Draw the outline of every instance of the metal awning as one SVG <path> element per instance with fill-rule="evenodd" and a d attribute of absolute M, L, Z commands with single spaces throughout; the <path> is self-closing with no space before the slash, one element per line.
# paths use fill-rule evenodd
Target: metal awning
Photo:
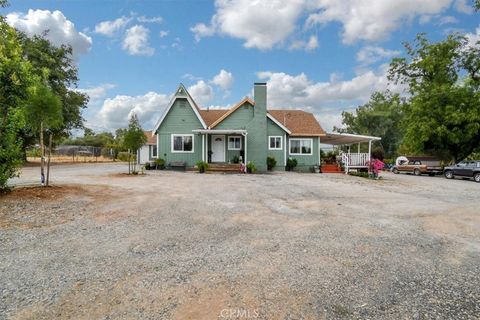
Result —
<path fill-rule="evenodd" d="M 197 133 L 212 134 L 247 134 L 247 130 L 241 129 L 195 129 L 191 131 Z"/>
<path fill-rule="evenodd" d="M 372 141 L 378 141 L 382 139 L 379 137 L 360 135 L 343 133 L 339 133 L 327 132 L 325 136 L 321 138 L 321 144 L 338 145 L 348 145 Z"/>

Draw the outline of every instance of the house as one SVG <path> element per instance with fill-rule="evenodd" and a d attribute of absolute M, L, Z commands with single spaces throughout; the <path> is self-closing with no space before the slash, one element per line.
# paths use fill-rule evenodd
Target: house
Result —
<path fill-rule="evenodd" d="M 320 164 L 320 140 L 326 134 L 312 113 L 299 110 L 279 110 L 267 108 L 267 83 L 254 83 L 254 99 L 245 98 L 228 110 L 218 110 L 200 109 L 183 85 L 180 85 L 166 109 L 152 131 L 151 136 L 156 138 L 156 145 L 158 152 L 158 157 L 163 158 L 168 166 L 171 162 L 185 162 L 188 167 L 194 167 L 199 160 L 211 163 L 228 163 L 238 159 L 244 163 L 252 162 L 260 172 L 267 170 L 266 160 L 268 156 L 274 157 L 278 163 L 275 169 L 284 170 L 288 158 L 296 158 L 298 163 L 297 169 L 308 171 L 312 166 Z M 148 145 L 150 158 L 154 158 L 153 145 Z M 147 158 L 142 156 L 142 151 L 140 151 L 140 159 Z M 147 155 L 146 144 L 143 154 Z"/>
<path fill-rule="evenodd" d="M 156 136 L 152 135 L 152 131 L 144 131 L 144 133 L 147 139 L 147 141 L 137 152 L 137 163 L 140 164 L 144 164 L 148 162 L 153 161 L 157 158 L 157 153 Z"/>

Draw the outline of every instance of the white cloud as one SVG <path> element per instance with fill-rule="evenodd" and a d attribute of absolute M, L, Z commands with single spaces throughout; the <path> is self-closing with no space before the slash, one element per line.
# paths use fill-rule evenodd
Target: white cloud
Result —
<path fill-rule="evenodd" d="M 73 59 L 78 60 L 81 54 L 87 53 L 90 49 L 92 45 L 92 39 L 83 33 L 76 30 L 74 24 L 64 16 L 62 12 L 57 10 L 52 12 L 48 10 L 34 10 L 30 9 L 27 14 L 17 13 L 9 13 L 6 18 L 8 24 L 24 32 L 29 36 L 36 35 L 42 35 L 47 29 L 48 31 L 46 39 L 50 40 L 55 46 L 66 45 L 71 45 L 73 50 Z"/>
<path fill-rule="evenodd" d="M 457 11 L 463 13 L 467 14 L 471 14 L 473 13 L 473 9 L 470 3 L 468 3 L 473 1 L 469 0 L 456 0 L 454 6 Z"/>
<path fill-rule="evenodd" d="M 385 49 L 381 47 L 377 46 L 364 46 L 361 50 L 357 52 L 356 58 L 358 62 L 362 63 L 363 65 L 367 65 L 386 59 L 393 57 L 400 54 L 401 52 L 397 50 L 393 50 Z"/>
<path fill-rule="evenodd" d="M 276 45 L 282 44 L 286 38 L 293 34 L 296 28 L 296 22 L 302 13 L 305 5 L 303 0 L 293 0 L 289 1 L 277 0 L 261 1 L 239 0 L 221 0 L 215 2 L 216 12 L 212 18 L 209 26 L 202 23 L 195 25 L 191 30 L 195 35 L 197 41 L 203 37 L 210 36 L 216 33 L 227 35 L 236 38 L 244 40 L 244 46 L 247 48 L 257 48 L 261 50 L 266 50 L 270 49 Z"/>
<path fill-rule="evenodd" d="M 213 90 L 213 88 L 203 80 L 199 80 L 197 83 L 189 87 L 188 90 L 192 97 L 198 105 L 203 105 L 207 103 L 212 100 L 214 95 Z"/>
<path fill-rule="evenodd" d="M 159 16 L 150 18 L 148 18 L 144 16 L 140 16 L 136 19 L 140 22 L 143 23 L 161 23 L 163 22 L 163 18 Z"/>
<path fill-rule="evenodd" d="M 300 50 L 311 51 L 315 49 L 319 46 L 318 40 L 316 36 L 312 35 L 309 39 L 308 41 L 300 40 L 294 40 L 289 47 L 290 50 Z"/>
<path fill-rule="evenodd" d="M 475 33 L 468 33 L 464 36 L 466 37 L 468 41 L 468 45 L 473 47 L 475 46 L 479 46 L 476 44 L 480 42 L 480 24 L 476 29 Z"/>
<path fill-rule="evenodd" d="M 131 20 L 131 18 L 123 16 L 121 17 L 111 21 L 105 21 L 98 23 L 95 27 L 95 33 L 96 33 L 111 37 L 118 31 L 125 27 Z"/>
<path fill-rule="evenodd" d="M 150 56 L 154 54 L 155 50 L 154 48 L 150 47 L 149 42 L 149 29 L 148 29 L 141 25 L 136 25 L 126 30 L 125 37 L 123 43 L 123 49 L 127 51 L 131 55 L 143 55 Z"/>
<path fill-rule="evenodd" d="M 343 26 L 342 38 L 344 43 L 350 44 L 359 40 L 376 41 L 386 39 L 393 31 L 398 29 L 403 23 L 411 21 L 417 16 L 438 14 L 448 8 L 451 4 L 453 0 L 426 0 L 422 1 L 414 0 L 367 1 L 347 0 L 348 1 L 328 0 L 320 0 L 319 5 L 318 12 L 310 14 L 307 20 L 307 25 L 324 24 L 332 22 L 340 22 Z"/>
<path fill-rule="evenodd" d="M 212 83 L 218 86 L 224 90 L 228 90 L 232 85 L 234 80 L 232 73 L 223 69 L 216 75 L 215 75 L 211 82 Z"/>
<path fill-rule="evenodd" d="M 105 100 L 100 110 L 95 118 L 89 121 L 100 127 L 107 128 L 113 130 L 127 126 L 130 117 L 132 113 L 136 114 L 145 130 L 151 129 L 169 103 L 170 97 L 166 95 L 153 92 L 149 92 L 144 95 L 136 96 L 118 95 L 113 98 Z"/>
<path fill-rule="evenodd" d="M 337 76 L 333 76 L 329 81 L 321 82 L 316 82 L 312 81 L 303 73 L 296 75 L 292 75 L 281 72 L 274 72 L 266 71 L 257 73 L 258 78 L 267 82 L 269 106 L 271 108 L 299 108 L 313 112 L 327 130 L 331 130 L 333 125 L 338 125 L 338 123 L 333 123 L 335 118 L 338 120 L 342 111 L 355 105 L 363 104 L 367 101 L 373 92 L 386 90 L 387 88 L 395 92 L 401 92 L 404 87 L 389 85 L 386 75 L 387 75 L 388 65 L 383 65 L 376 71 L 368 70 L 348 80 L 339 80 Z M 330 119 L 331 123 L 326 123 L 326 118 Z"/>
<path fill-rule="evenodd" d="M 455 24 L 459 22 L 458 19 L 452 16 L 444 16 L 440 17 L 438 22 L 437 25 L 441 26 L 447 24 Z"/>
<path fill-rule="evenodd" d="M 115 85 L 110 83 L 106 83 L 100 85 L 96 87 L 84 88 L 74 89 L 79 92 L 85 93 L 89 96 L 90 100 L 89 99 L 89 104 L 95 104 L 97 103 L 107 95 L 108 90 L 115 88 Z"/>
<path fill-rule="evenodd" d="M 159 37 L 161 38 L 166 37 L 169 33 L 169 31 L 163 30 L 162 29 L 159 33 Z"/>

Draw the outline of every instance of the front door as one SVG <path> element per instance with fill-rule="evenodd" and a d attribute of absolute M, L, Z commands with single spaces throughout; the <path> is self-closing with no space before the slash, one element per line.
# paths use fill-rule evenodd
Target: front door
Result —
<path fill-rule="evenodd" d="M 211 150 L 212 151 L 211 160 L 213 162 L 225 162 L 225 136 L 223 135 L 212 135 Z"/>

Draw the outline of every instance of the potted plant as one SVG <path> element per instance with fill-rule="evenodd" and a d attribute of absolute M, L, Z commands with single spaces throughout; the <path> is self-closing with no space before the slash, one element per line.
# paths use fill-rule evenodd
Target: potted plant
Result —
<path fill-rule="evenodd" d="M 293 170 L 297 165 L 298 163 L 296 159 L 294 158 L 288 158 L 287 161 L 286 166 L 286 170 L 289 171 L 293 171 Z"/>
<path fill-rule="evenodd" d="M 255 173 L 257 170 L 254 164 L 252 163 L 254 162 L 249 161 L 246 166 L 247 172 L 248 173 Z"/>
<path fill-rule="evenodd" d="M 205 173 L 208 168 L 208 163 L 203 161 L 198 161 L 200 162 L 196 162 L 198 163 L 196 164 L 199 171 L 199 173 Z"/>
<path fill-rule="evenodd" d="M 266 164 L 267 162 L 267 168 L 268 170 L 272 170 L 276 165 L 276 163 L 277 163 L 275 158 L 273 157 L 267 157 Z"/>

